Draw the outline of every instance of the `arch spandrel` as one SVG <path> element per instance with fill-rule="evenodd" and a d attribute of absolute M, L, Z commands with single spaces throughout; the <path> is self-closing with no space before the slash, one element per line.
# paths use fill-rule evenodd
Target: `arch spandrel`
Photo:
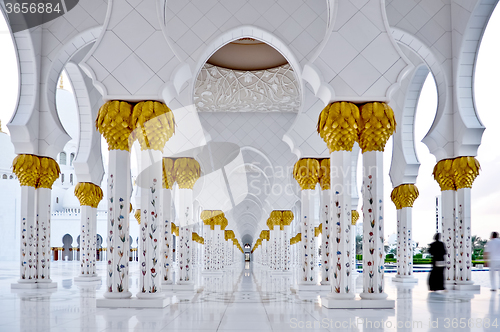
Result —
<path fill-rule="evenodd" d="M 16 153 L 31 153 L 55 158 L 69 139 L 60 122 L 56 113 L 55 98 L 56 87 L 59 76 L 67 62 L 77 51 L 85 46 L 96 38 L 104 17 L 100 15 L 93 16 L 85 9 L 88 4 L 82 1 L 67 15 L 61 16 L 47 24 L 13 34 L 13 39 L 18 56 L 20 76 L 20 98 L 15 113 L 8 125 L 11 133 L 11 139 L 16 149 Z M 101 8 L 105 10 L 105 0 L 96 0 L 93 5 L 97 9 Z M 81 18 L 77 20 L 72 20 L 71 16 Z"/>

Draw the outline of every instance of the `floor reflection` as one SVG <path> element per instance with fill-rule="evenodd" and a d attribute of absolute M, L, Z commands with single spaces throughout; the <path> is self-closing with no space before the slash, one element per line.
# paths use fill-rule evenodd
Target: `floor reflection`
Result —
<path fill-rule="evenodd" d="M 445 293 L 428 292 L 426 282 L 427 274 L 416 273 L 419 284 L 408 284 L 392 282 L 392 275 L 386 275 L 386 290 L 390 298 L 396 299 L 396 308 L 391 310 L 381 310 L 326 309 L 321 306 L 318 293 L 296 294 L 289 289 L 296 277 L 291 273 L 278 273 L 257 267 L 248 262 L 236 267 L 225 269 L 222 273 L 208 274 L 200 273 L 195 276 L 200 290 L 196 292 L 165 292 L 172 300 L 172 304 L 163 309 L 108 309 L 95 307 L 96 299 L 102 297 L 105 290 L 100 282 L 88 283 L 74 282 L 72 278 L 78 271 L 78 262 L 61 262 L 53 265 L 52 270 L 53 279 L 58 283 L 58 288 L 49 290 L 10 290 L 10 284 L 16 281 L 15 274 L 17 266 L 0 263 L 5 278 L 0 279 L 0 309 L 3 315 L 0 321 L 0 331 L 26 332 L 65 331 L 224 331 L 291 331 L 295 330 L 320 331 L 469 331 L 496 330 L 500 321 L 500 305 L 498 292 L 490 292 L 486 283 L 479 294 L 462 291 L 449 291 Z M 137 293 L 139 275 L 133 272 L 130 276 L 131 293 Z M 362 291 L 362 273 L 354 281 L 357 295 Z M 473 278 L 488 280 L 486 272 L 473 272 Z M 104 275 L 105 265 L 98 265 L 98 275 Z"/>

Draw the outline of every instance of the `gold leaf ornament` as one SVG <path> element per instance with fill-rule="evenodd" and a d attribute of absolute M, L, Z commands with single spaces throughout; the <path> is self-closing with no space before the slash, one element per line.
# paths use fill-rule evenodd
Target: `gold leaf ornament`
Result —
<path fill-rule="evenodd" d="M 479 175 L 480 165 L 477 159 L 473 157 L 469 157 L 459 157 L 454 159 L 452 167 L 455 178 L 455 183 L 456 189 L 468 188 L 472 188 L 472 185 L 476 177 Z"/>
<path fill-rule="evenodd" d="M 358 221 L 360 216 L 358 211 L 356 210 L 352 210 L 351 213 L 351 225 L 356 225 L 357 221 Z"/>
<path fill-rule="evenodd" d="M 60 174 L 60 168 L 58 164 L 54 159 L 47 157 L 39 157 L 40 161 L 39 179 L 38 181 L 37 188 L 44 188 L 51 189 L 53 184 L 58 178 Z"/>
<path fill-rule="evenodd" d="M 28 186 L 36 188 L 37 186 L 39 176 L 40 164 L 40 160 L 37 156 L 26 154 L 22 154 L 15 157 L 12 165 L 13 171 L 19 180 L 21 186 Z"/>
<path fill-rule="evenodd" d="M 413 207 L 414 202 L 419 195 L 418 188 L 413 184 L 403 184 L 393 189 L 391 193 L 391 199 L 395 204 L 397 211 L 405 207 Z"/>
<path fill-rule="evenodd" d="M 314 190 L 318 182 L 318 178 L 320 165 L 317 159 L 307 158 L 298 160 L 295 164 L 293 173 L 294 177 L 300 186 L 302 190 L 310 189 L 308 190 Z"/>
<path fill-rule="evenodd" d="M 163 169 L 162 185 L 164 189 L 172 189 L 175 182 L 174 165 L 174 160 L 171 158 L 162 158 L 162 171 Z"/>
<path fill-rule="evenodd" d="M 445 159 L 438 162 L 435 166 L 433 170 L 433 174 L 434 178 L 438 183 L 440 187 L 441 191 L 452 190 L 456 190 L 455 183 L 455 178 L 453 166 L 453 159 Z"/>
<path fill-rule="evenodd" d="M 194 185 L 201 175 L 201 171 L 199 163 L 193 158 L 179 158 L 175 160 L 173 172 L 175 177 L 175 180 L 178 184 L 180 189 L 193 189 Z"/>
<path fill-rule="evenodd" d="M 357 106 L 350 102 L 341 101 L 343 102 L 335 102 L 325 107 L 318 118 L 317 131 L 325 142 L 331 153 L 335 151 L 352 151 L 353 144 L 357 141 L 359 133 L 358 122 L 360 118 L 360 112 Z"/>
<path fill-rule="evenodd" d="M 141 211 L 140 209 L 136 209 L 135 214 L 134 212 L 134 216 L 140 226 L 141 222 Z"/>
<path fill-rule="evenodd" d="M 92 183 L 88 182 L 80 182 L 75 186 L 74 193 L 76 197 L 77 197 L 79 201 L 81 206 L 89 206 L 93 208 L 97 208 L 99 203 L 103 197 L 103 193 L 102 189 L 98 186 Z"/>
<path fill-rule="evenodd" d="M 385 145 L 387 141 L 394 132 L 396 128 L 394 113 L 391 107 L 385 103 L 374 102 L 364 104 L 360 109 L 359 130 L 359 137 L 358 141 L 363 153 L 370 151 L 384 151 Z"/>
<path fill-rule="evenodd" d="M 175 122 L 173 112 L 164 103 L 156 101 L 141 101 L 134 106 L 132 116 L 132 124 L 134 129 L 133 133 L 134 139 L 138 140 L 142 150 L 149 150 L 147 149 L 162 151 L 166 143 L 172 136 L 175 132 Z"/>
<path fill-rule="evenodd" d="M 100 108 L 96 122 L 96 127 L 106 140 L 108 144 L 108 150 L 120 150 L 129 151 L 134 139 L 131 135 L 134 128 L 135 128 L 132 123 L 132 105 L 127 102 L 114 100 L 115 101 L 108 101 Z"/>
<path fill-rule="evenodd" d="M 330 188 L 330 158 L 326 158 L 324 159 L 320 159 L 319 182 L 320 185 L 322 190 L 329 190 Z"/>

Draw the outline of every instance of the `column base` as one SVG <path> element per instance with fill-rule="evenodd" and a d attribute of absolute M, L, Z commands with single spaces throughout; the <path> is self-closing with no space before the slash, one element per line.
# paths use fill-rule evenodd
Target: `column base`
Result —
<path fill-rule="evenodd" d="M 171 302 L 170 298 L 161 297 L 163 298 L 137 299 L 139 298 L 116 299 L 106 298 L 96 299 L 96 307 L 101 308 L 163 308 L 169 305 Z"/>
<path fill-rule="evenodd" d="M 202 275 L 205 276 L 222 276 L 223 274 L 223 272 L 221 271 L 206 271 L 202 272 Z"/>
<path fill-rule="evenodd" d="M 176 291 L 190 291 L 194 292 L 196 291 L 196 287 L 194 283 L 191 283 L 187 284 L 178 284 L 172 285 L 172 289 L 171 290 L 175 292 Z"/>
<path fill-rule="evenodd" d="M 173 281 L 172 280 L 168 280 L 168 281 L 163 280 L 161 283 L 162 287 L 162 291 L 164 288 L 164 286 L 173 285 Z"/>
<path fill-rule="evenodd" d="M 378 300 L 386 300 L 388 296 L 388 294 L 384 293 L 373 293 L 364 292 L 360 293 L 360 298 L 363 300 L 371 300 L 369 301 Z"/>
<path fill-rule="evenodd" d="M 322 285 L 326 285 L 330 286 L 330 281 L 321 281 L 320 284 Z"/>
<path fill-rule="evenodd" d="M 144 293 L 140 292 L 136 294 L 136 298 L 142 301 L 143 300 L 152 300 L 165 298 L 165 294 L 164 294 L 160 291 L 161 292 L 151 293 Z"/>
<path fill-rule="evenodd" d="M 386 299 L 384 300 L 376 300 L 354 299 L 347 300 L 341 299 L 336 299 L 328 297 L 321 297 L 321 305 L 328 309 L 395 309 L 395 301 Z"/>
<path fill-rule="evenodd" d="M 11 289 L 37 289 L 38 287 L 36 281 L 25 281 L 21 279 L 17 281 L 19 282 L 13 283 L 11 285 Z"/>
<path fill-rule="evenodd" d="M 330 291 L 330 285 L 326 285 L 308 284 L 298 284 L 296 290 L 300 292 L 311 291 L 315 292 L 326 291 Z"/>
<path fill-rule="evenodd" d="M 16 283 L 11 284 L 11 289 L 52 289 L 57 288 L 57 283 L 52 281 L 42 282 L 24 282 L 20 280 Z"/>
<path fill-rule="evenodd" d="M 465 283 L 455 284 L 452 289 L 462 291 L 480 291 L 480 285 L 473 284 L 472 280 L 470 283 Z"/>
<path fill-rule="evenodd" d="M 272 271 L 271 274 L 271 276 L 291 276 L 291 272 L 289 271 Z"/>
<path fill-rule="evenodd" d="M 129 291 L 125 292 L 107 292 L 103 295 L 105 299 L 109 299 L 113 300 L 117 299 L 118 300 L 126 300 L 131 298 L 132 297 L 132 293 Z"/>
<path fill-rule="evenodd" d="M 74 278 L 74 281 L 75 283 L 80 282 L 85 283 L 89 282 L 90 283 L 94 283 L 98 282 L 100 283 L 102 282 L 102 278 L 100 276 L 94 275 L 96 276 L 79 276 Z"/>
<path fill-rule="evenodd" d="M 403 283 L 418 283 L 418 279 L 413 277 L 400 277 L 396 276 L 392 278 L 393 283 L 394 282 Z"/>

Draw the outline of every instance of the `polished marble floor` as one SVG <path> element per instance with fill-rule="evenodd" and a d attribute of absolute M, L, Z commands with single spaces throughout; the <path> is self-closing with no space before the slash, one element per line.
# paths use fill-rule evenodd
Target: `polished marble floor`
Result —
<path fill-rule="evenodd" d="M 251 265 L 228 269 L 222 278 L 210 277 L 197 280 L 205 285 L 202 291 L 167 293 L 172 299 L 172 304 L 163 309 L 95 309 L 96 298 L 103 297 L 104 286 L 77 286 L 73 280 L 79 268 L 79 262 L 52 262 L 52 279 L 58 283 L 57 290 L 11 290 L 10 285 L 17 280 L 18 272 L 16 263 L 0 262 L 0 331 L 12 332 L 73 331 L 81 332 L 92 331 L 254 331 L 405 331 L 469 331 L 500 330 L 500 292 L 490 292 L 488 272 L 473 272 L 474 281 L 482 286 L 480 292 L 451 291 L 440 294 L 427 292 L 426 283 L 427 273 L 417 273 L 418 285 L 402 285 L 391 281 L 393 274 L 386 274 L 386 291 L 391 299 L 396 299 L 396 309 L 326 309 L 320 305 L 319 294 L 294 294 L 289 290 L 290 278 L 281 276 L 271 277 L 269 273 Z M 132 294 L 137 293 L 138 275 L 131 272 L 130 280 Z M 356 281 L 357 294 L 361 291 L 362 278 L 361 274 Z M 99 274 L 104 275 L 104 263 L 99 266 Z M 131 271 L 139 270 L 135 263 L 131 263 Z"/>

